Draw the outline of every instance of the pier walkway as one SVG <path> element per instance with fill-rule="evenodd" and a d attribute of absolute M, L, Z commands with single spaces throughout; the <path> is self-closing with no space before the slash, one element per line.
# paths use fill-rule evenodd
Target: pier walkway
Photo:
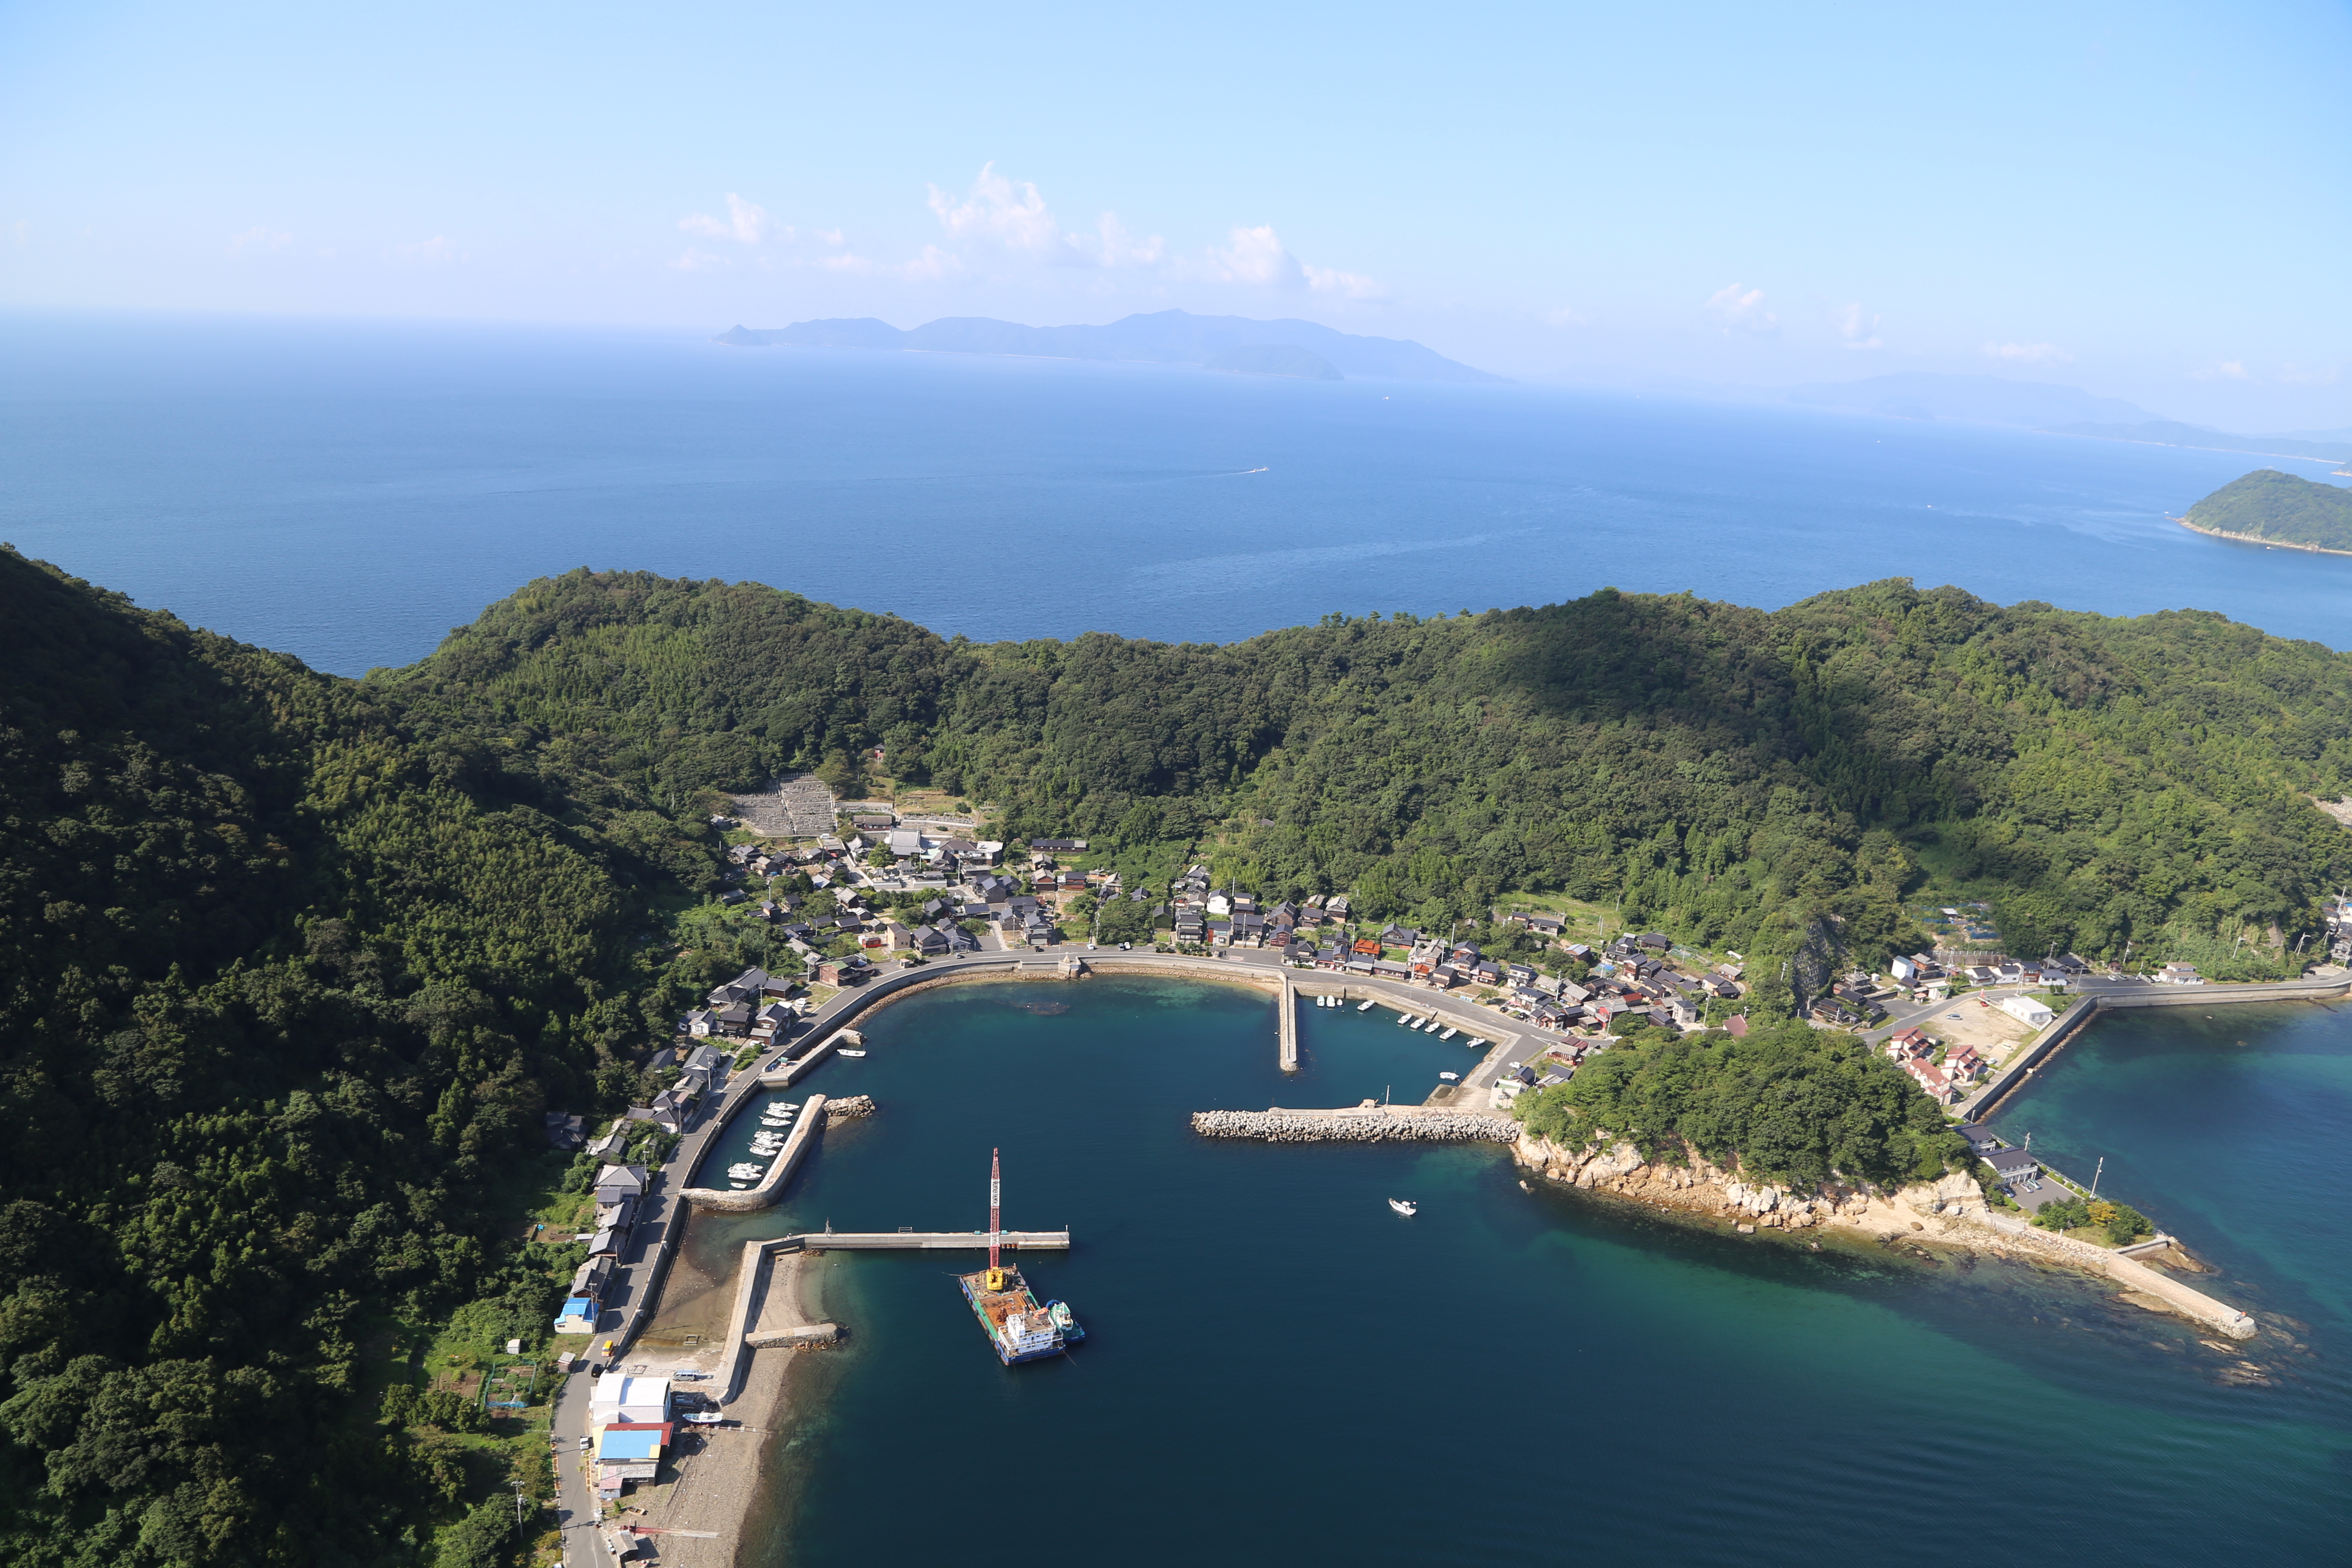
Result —
<path fill-rule="evenodd" d="M 1298 1001 L 1297 988 L 1290 972 L 1286 968 L 1283 973 L 1283 988 L 1278 1015 L 1278 1047 L 1280 1069 L 1286 1072 L 1297 1071 L 1299 1064 L 1297 1011 Z"/>
<path fill-rule="evenodd" d="M 766 1336 L 751 1332 L 768 1281 L 770 1259 L 787 1251 L 815 1253 L 836 1250 L 985 1250 L 991 1244 L 988 1231 L 939 1232 L 839 1233 L 829 1231 L 745 1242 L 739 1263 L 737 1289 L 724 1339 L 728 1359 L 719 1403 L 730 1404 L 738 1396 L 751 1351 L 770 1344 L 822 1343 L 837 1337 L 833 1324 L 813 1324 Z M 998 1244 L 1005 1250 L 1068 1250 L 1072 1233 L 1064 1231 L 1005 1231 L 998 1234 Z"/>

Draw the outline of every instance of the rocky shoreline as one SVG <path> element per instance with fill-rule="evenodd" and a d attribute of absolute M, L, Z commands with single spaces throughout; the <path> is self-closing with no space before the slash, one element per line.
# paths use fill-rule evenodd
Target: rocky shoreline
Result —
<path fill-rule="evenodd" d="M 1684 1164 L 1652 1161 L 1628 1142 L 1571 1149 L 1532 1135 L 1512 1143 L 1514 1160 L 1546 1179 L 1657 1207 L 1730 1221 L 1743 1233 L 1829 1228 L 1858 1234 L 1884 1245 L 1933 1245 L 2103 1275 L 2125 1286 L 2124 1298 L 2149 1310 L 2170 1312 L 2243 1340 L 2257 1331 L 2252 1318 L 2142 1263 L 2080 1240 L 2034 1229 L 2019 1219 L 1993 1212 L 1974 1177 L 1958 1173 L 1886 1193 L 1854 1184 L 1825 1184 L 1810 1188 L 1747 1182 L 1692 1152 Z"/>
<path fill-rule="evenodd" d="M 1191 1120 L 1194 1132 L 1206 1137 L 1249 1139 L 1277 1142 L 1516 1142 L 1521 1137 L 1517 1123 L 1501 1116 L 1401 1107 L 1335 1111 L 1303 1111 L 1271 1109 L 1263 1112 L 1223 1110 L 1196 1112 Z"/>

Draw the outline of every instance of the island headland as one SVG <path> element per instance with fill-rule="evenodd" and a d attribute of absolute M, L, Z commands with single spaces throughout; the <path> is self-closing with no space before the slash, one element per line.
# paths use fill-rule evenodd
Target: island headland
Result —
<path fill-rule="evenodd" d="M 2329 553 L 2352 553 L 2352 489 L 2312 481 L 2276 470 L 2262 469 L 2249 474 L 2199 500 L 2179 521 L 2194 531 L 2243 542 Z"/>

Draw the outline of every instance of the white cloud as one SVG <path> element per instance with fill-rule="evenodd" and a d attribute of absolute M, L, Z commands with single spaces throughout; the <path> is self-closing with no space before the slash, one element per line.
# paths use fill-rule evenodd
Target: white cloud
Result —
<path fill-rule="evenodd" d="M 1724 334 L 1727 337 L 1735 331 L 1756 336 L 1770 335 L 1778 331 L 1778 317 L 1764 306 L 1765 296 L 1761 289 L 1750 289 L 1739 282 L 1734 282 L 1717 291 L 1706 302 L 1705 309 L 1721 322 Z"/>
<path fill-rule="evenodd" d="M 1064 230 L 1034 183 L 1013 181 L 997 172 L 992 162 L 982 166 L 969 194 L 959 200 L 935 185 L 928 186 L 928 204 L 952 242 L 1025 255 L 1049 265 L 1109 268 L 1154 266 L 1164 257 L 1165 242 L 1158 236 L 1138 239 L 1113 213 L 1103 213 L 1092 233 Z"/>
<path fill-rule="evenodd" d="M 2074 360 L 2071 354 L 2054 345 L 2046 342 L 2031 344 L 1987 342 L 1980 352 L 1989 357 L 2029 363 L 2069 363 Z"/>
<path fill-rule="evenodd" d="M 2251 379 L 2242 361 L 2228 361 L 2191 372 L 2192 378 L 2202 380 L 2230 380 L 2243 381 Z"/>
<path fill-rule="evenodd" d="M 961 270 L 963 265 L 961 258 L 935 245 L 926 245 L 922 253 L 913 260 L 889 269 L 898 276 L 919 281 L 936 281 Z"/>
<path fill-rule="evenodd" d="M 733 264 L 730 258 L 690 247 L 684 254 L 667 264 L 673 269 L 689 272 L 708 272 L 730 268 Z"/>
<path fill-rule="evenodd" d="M 1830 318 L 1845 347 L 1862 350 L 1874 350 L 1882 346 L 1883 341 L 1879 335 L 1880 316 L 1865 311 L 1859 303 L 1849 303 L 1831 312 Z"/>
<path fill-rule="evenodd" d="M 1211 247 L 1200 260 L 1181 262 L 1173 268 L 1178 276 L 1221 282 L 1282 289 L 1300 288 L 1349 300 L 1386 299 L 1387 290 L 1374 279 L 1357 274 L 1305 264 L 1292 254 L 1269 224 L 1232 229 L 1226 247 Z"/>
<path fill-rule="evenodd" d="M 1587 318 L 1580 312 L 1570 307 L 1561 307 L 1543 312 L 1542 320 L 1548 324 L 1561 328 L 1574 328 L 1588 324 Z"/>
<path fill-rule="evenodd" d="M 232 237 L 227 244 L 227 254 L 234 256 L 256 252 L 280 250 L 295 237 L 290 233 L 272 230 L 265 226 L 257 226 Z"/>
<path fill-rule="evenodd" d="M 774 235 L 789 241 L 793 234 L 789 226 L 778 230 L 764 209 L 730 192 L 725 196 L 729 214 L 724 220 L 704 214 L 695 214 L 678 220 L 677 227 L 686 232 L 756 247 Z"/>
<path fill-rule="evenodd" d="M 1374 300 L 1387 298 L 1387 290 L 1373 279 L 1360 275 L 1302 263 L 1301 269 L 1311 290 L 1350 300 Z"/>
<path fill-rule="evenodd" d="M 2332 385 L 2339 380 L 2340 371 L 2336 367 L 2305 367 L 2289 361 L 2280 369 L 2279 377 L 2282 381 L 2294 384 Z"/>
<path fill-rule="evenodd" d="M 464 258 L 446 236 L 436 236 L 429 239 L 396 247 L 394 253 L 396 259 L 410 265 L 436 265 Z"/>

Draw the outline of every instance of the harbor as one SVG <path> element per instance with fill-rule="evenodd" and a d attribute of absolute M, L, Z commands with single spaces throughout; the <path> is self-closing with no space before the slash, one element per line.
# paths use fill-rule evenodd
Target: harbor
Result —
<path fill-rule="evenodd" d="M 1561 1407 L 1608 1436 L 1571 1448 L 1591 1500 L 1579 1527 L 1602 1551 L 1706 1549 L 1675 1523 L 1668 1476 L 1798 1420 L 1832 1426 L 1844 1440 L 1912 1453 L 1918 1399 L 1890 1394 L 1886 1379 L 1969 1390 L 1989 1421 L 1938 1428 L 1932 1452 L 1990 1471 L 2027 1501 L 2095 1484 L 2120 1498 L 2114 1538 L 2160 1561 L 2207 1484 L 2177 1500 L 2148 1485 L 2143 1459 L 2251 1361 L 2286 1393 L 2249 1405 L 2236 1444 L 2210 1459 L 2212 1491 L 2271 1472 L 2281 1486 L 2325 1487 L 2326 1456 L 2304 1453 L 2298 1352 L 2269 1330 L 2245 1343 L 2118 1300 L 2125 1283 L 1935 1246 L 1936 1263 L 1864 1232 L 1685 1224 L 1534 1183 L 1496 1142 L 1290 1144 L 1200 1136 L 1193 1112 L 1348 1104 L 1460 1047 L 1396 1026 L 1393 1008 L 1300 1008 L 1301 1073 L 1279 1071 L 1265 996 L 1108 975 L 1094 982 L 922 992 L 862 1024 L 871 1054 L 788 1093 L 871 1094 L 877 1114 L 825 1131 L 772 1216 L 696 1216 L 710 1244 L 734 1226 L 773 1224 L 771 1237 L 889 1234 L 900 1224 L 983 1229 L 990 1148 L 1003 1148 L 1006 1226 L 1067 1228 L 1077 1247 L 1004 1252 L 1041 1302 L 1067 1298 L 1091 1337 L 1071 1355 L 1003 1367 L 956 1283 L 986 1261 L 980 1248 L 775 1253 L 755 1332 L 780 1322 L 773 1294 L 796 1286 L 808 1322 L 839 1324 L 841 1339 L 811 1352 L 759 1348 L 729 1420 L 712 1446 L 767 1447 L 742 1538 L 744 1568 L 951 1553 L 956 1531 L 890 1501 L 906 1473 L 937 1476 L 937 1510 L 986 1507 L 995 1482 L 967 1454 L 974 1430 L 1013 1451 L 1055 1454 L 1062 1521 L 1039 1560 L 1173 1561 L 1151 1542 L 1123 1544 L 1121 1500 L 1147 1486 L 1209 1496 L 1217 1527 L 1258 1552 L 1407 1563 L 1469 1549 L 1501 1563 L 1549 1561 L 1559 1538 L 1517 1510 L 1463 1535 L 1458 1510 L 1416 1500 L 1412 1478 L 1461 1451 L 1558 1449 Z M 1835 1531 L 1741 1483 L 1720 1502 L 1776 1563 L 1865 1530 L 1899 1531 L 1919 1498 L 1906 1487 L 1858 1499 Z M 1495 1387 L 1415 1388 L 1412 1358 L 1431 1312 L 1491 1325 L 1510 1370 Z M 2330 1348 L 2326 1319 L 2280 1278 L 2246 1295 L 2243 1259 L 2189 1284 L 2315 1323 L 2307 1343 Z M 1201 1355 L 1202 1310 L 1183 1275 L 1192 1259 L 1248 1292 L 1240 1331 Z M 2063 1478 L 2004 1468 L 1991 1421 L 2065 1435 L 2071 1458 Z M 1723 1426 L 1699 1446 L 1644 1426 L 1642 1410 L 1695 1401 Z M 2179 1228 L 2187 1194 L 2126 1155 L 2129 1178 Z M 1376 1529 L 1346 1511 L 1368 1486 L 1400 1500 Z M 735 1234 L 708 1266 L 690 1239 L 685 1262 L 726 1279 L 750 1234 Z M 1263 1499 L 1218 1481 L 1241 1466 L 1282 1477 Z M 719 1530 L 723 1515 L 678 1510 L 653 1522 Z M 1995 1527 L 1995 1548 L 2032 1559 L 2024 1531 Z M 758 1384 L 782 1379 L 784 1408 L 761 1417 Z M 1313 1432 L 1328 1461 L 1297 1466 L 1297 1444 Z M 2236 1256 L 2218 1235 L 2199 1248 L 2226 1267 Z M 731 1281 L 709 1317 L 720 1325 L 733 1305 Z"/>
<path fill-rule="evenodd" d="M 992 1374 L 1057 1378 L 1055 1355 L 1007 1369 L 988 1343 L 973 1343 L 975 1312 L 955 1273 L 943 1273 L 920 1260 L 984 1249 L 986 1230 L 898 1230 L 895 1226 L 938 1216 L 988 1147 L 971 1148 L 970 1091 L 948 1089 L 1005 1047 L 985 1042 L 1021 1040 L 1023 1100 L 1000 1104 L 992 1124 L 1020 1105 L 1004 1125 L 1033 1128 L 1019 1159 L 1025 1191 L 1067 1193 L 1079 1200 L 1068 1205 L 1092 1234 L 1116 1237 L 1132 1229 L 1127 1216 L 1101 1208 L 1100 1173 L 1132 1159 L 1138 1136 L 1148 1130 L 1083 1097 L 1060 1112 L 1067 1093 L 1040 1093 L 1049 1086 L 1087 1084 L 1097 1077 L 1094 1034 L 1053 1046 L 1072 1021 L 1123 1005 L 1121 997 L 1159 995 L 1158 982 L 1108 969 L 1098 978 L 1069 988 L 1060 980 L 915 987 L 891 1008 L 866 1011 L 858 1026 L 872 1048 L 860 1059 L 830 1056 L 824 1092 L 802 1070 L 773 1089 L 753 1082 L 739 1112 L 761 1121 L 758 1107 L 780 1095 L 799 1101 L 805 1137 L 792 1177 L 771 1207 L 754 1212 L 707 1211 L 694 1224 L 720 1226 L 708 1240 L 719 1244 L 725 1228 L 776 1224 L 770 1235 L 724 1241 L 730 1256 L 722 1263 L 698 1242 L 688 1247 L 707 1258 L 681 1273 L 726 1281 L 699 1326 L 677 1325 L 701 1342 L 691 1346 L 662 1343 L 672 1335 L 652 1331 L 622 1354 L 622 1368 L 661 1364 L 651 1358 L 690 1350 L 685 1370 L 700 1370 L 707 1357 L 728 1424 L 698 1439 L 712 1446 L 680 1470 L 681 1479 L 710 1459 L 736 1465 L 746 1445 L 771 1442 L 788 1388 L 829 1387 L 853 1369 L 862 1390 L 878 1374 L 890 1382 L 908 1356 L 953 1387 L 985 1367 Z M 1293 1018 L 1299 1068 L 1285 1071 L 1277 1030 L 1253 1035 L 1249 1020 L 1268 1011 L 1249 991 L 1229 985 L 1185 988 L 1186 1007 L 1202 1011 L 1202 1024 L 1185 1037 L 1185 1057 L 1206 1056 L 1223 1094 L 1247 1093 L 1259 1107 L 1296 1100 L 1300 1088 L 1342 1103 L 1326 1110 L 1218 1110 L 1216 1099 L 1194 1098 L 1171 1119 L 1182 1142 L 1168 1147 L 1163 1159 L 1181 1159 L 1181 1149 L 1259 1144 L 1265 1156 L 1245 1156 L 1236 1173 L 1276 1154 L 1265 1127 L 1234 1121 L 1231 1131 L 1195 1131 L 1193 1117 L 1281 1117 L 1278 1142 L 1363 1142 L 1360 1152 L 1321 1154 L 1343 1186 L 1360 1158 L 1388 1150 L 1412 1160 L 1459 1150 L 1477 1171 L 1512 1122 L 1481 1112 L 1470 1135 L 1452 1140 L 1400 1135 L 1367 1143 L 1339 1122 L 1375 1109 L 1383 1124 L 1443 1124 L 1444 1105 L 1361 1105 L 1392 1077 L 1412 1084 L 1412 1062 L 1443 1062 L 1448 1050 L 1468 1055 L 1465 1034 L 1443 1043 L 1441 1030 L 1397 1026 L 1407 1013 L 1427 1018 L 1431 1006 L 1406 1007 L 1355 986 L 1299 994 Z M 1102 1253 L 1079 1289 L 1062 1265 L 1076 1228 L 1003 1232 L 1003 1262 L 1041 1308 L 1061 1289 L 1075 1289 L 1089 1317 L 1118 1321 L 1120 1355 L 1151 1354 L 1136 1336 L 1181 1331 L 1150 1328 L 1158 1310 L 1134 1289 L 1118 1260 L 1132 1241 Z M 1368 1181 L 1349 1203 L 1396 1223 L 1389 1203 L 1401 1194 L 1421 1201 L 1420 1225 L 1448 1223 L 1448 1187 L 1423 1177 Z M 793 1471 L 760 1493 L 792 1511 L 796 1535 L 825 1534 L 808 1510 L 814 1485 L 834 1499 L 842 1482 Z M 661 1488 L 660 1516 L 681 1528 L 711 1529 L 718 1499 L 697 1482 Z M 840 1124 L 819 1113 L 833 1101 L 860 1095 L 876 1108 L 875 1114 Z M 1142 1024 L 1124 1022 L 1108 1028 L 1118 1056 L 1153 1037 Z M 1181 1246 L 1186 1228 L 1155 1209 L 1154 1242 Z M 966 1148 L 961 1177 L 924 1152 L 934 1146 Z M 853 1165 L 826 1152 L 831 1132 L 855 1131 Z M 676 1555 L 698 1549 L 677 1538 L 664 1547 L 664 1561 L 736 1561 Z M 1357 1058 L 1353 1090 L 1329 1077 L 1344 1058 Z M 707 1500 L 699 1516 L 682 1507 L 699 1492 Z M 1151 1149 L 1162 1131 L 1147 1131 L 1139 1146 Z M 1033 1058 L 1036 1049 L 1049 1048 L 1069 1057 Z M 1307 1173 L 1291 1166 L 1282 1179 L 1290 1184 Z M 741 1559 L 749 1565 L 773 1560 L 755 1552 Z M 747 1529 L 761 1530 L 759 1504 Z M 1306 1237 L 1278 1226 L 1297 1245 Z"/>

